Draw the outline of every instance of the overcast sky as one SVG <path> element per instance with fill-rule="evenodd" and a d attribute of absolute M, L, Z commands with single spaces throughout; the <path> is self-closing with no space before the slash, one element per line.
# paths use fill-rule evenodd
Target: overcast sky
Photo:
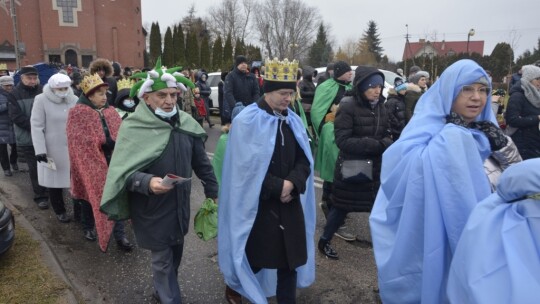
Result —
<path fill-rule="evenodd" d="M 369 20 L 373 20 L 377 23 L 381 41 L 381 45 L 391 61 L 400 61 L 403 54 L 407 24 L 411 42 L 417 42 L 421 37 L 433 41 L 466 41 L 469 30 L 473 27 L 475 34 L 470 40 L 485 40 L 484 54 L 489 55 L 497 43 L 506 42 L 513 46 L 516 58 L 528 49 L 532 51 L 537 46 L 540 35 L 540 0 L 480 0 L 426 1 L 410 0 L 406 1 L 326 0 L 304 0 L 307 5 L 316 7 L 325 23 L 331 26 L 330 35 L 338 45 L 350 39 L 358 40 L 366 29 Z M 158 21 L 163 32 L 170 26 L 178 22 L 186 15 L 190 6 L 194 3 L 197 16 L 206 16 L 210 6 L 222 2 L 218 0 L 181 1 L 177 0 L 141 0 L 143 25 Z"/>

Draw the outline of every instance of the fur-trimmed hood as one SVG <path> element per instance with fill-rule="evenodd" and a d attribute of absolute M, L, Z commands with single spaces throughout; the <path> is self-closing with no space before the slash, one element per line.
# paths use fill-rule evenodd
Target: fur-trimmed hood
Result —
<path fill-rule="evenodd" d="M 106 59 L 100 58 L 97 59 L 91 62 L 89 69 L 90 69 L 90 73 L 91 75 L 95 74 L 99 70 L 104 70 L 105 72 L 105 77 L 109 77 L 112 76 L 113 72 L 113 68 L 111 62 Z"/>

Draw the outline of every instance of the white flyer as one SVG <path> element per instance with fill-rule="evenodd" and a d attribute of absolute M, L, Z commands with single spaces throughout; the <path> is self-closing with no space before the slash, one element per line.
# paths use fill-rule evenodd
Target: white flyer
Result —
<path fill-rule="evenodd" d="M 171 187 L 175 185 L 179 185 L 191 180 L 193 178 L 186 178 L 174 175 L 175 174 L 167 174 L 163 179 L 161 183 L 163 185 L 169 187 Z"/>
<path fill-rule="evenodd" d="M 52 170 L 56 171 L 56 166 L 54 161 L 51 157 L 47 157 L 47 163 L 44 164 L 46 167 Z"/>

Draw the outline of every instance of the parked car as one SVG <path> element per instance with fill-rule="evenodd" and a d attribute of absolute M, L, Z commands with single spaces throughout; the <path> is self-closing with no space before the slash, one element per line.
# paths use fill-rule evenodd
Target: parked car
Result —
<path fill-rule="evenodd" d="M 212 101 L 213 106 L 210 110 L 212 114 L 216 114 L 219 115 L 218 91 L 218 85 L 221 80 L 221 72 L 213 72 L 208 74 L 207 84 L 211 87 L 211 93 L 210 98 Z"/>
<path fill-rule="evenodd" d="M 0 201 L 0 255 L 6 252 L 12 245 L 14 241 L 15 233 L 15 226 L 14 217 L 10 209 L 9 209 Z"/>
<path fill-rule="evenodd" d="M 391 71 L 380 69 L 379 70 L 384 74 L 385 80 L 385 86 L 383 90 L 383 95 L 386 99 L 388 95 L 388 89 L 393 88 L 393 84 L 396 77 L 400 77 L 398 74 Z M 326 71 L 326 67 L 318 67 L 320 68 L 316 68 L 317 72 L 317 76 L 318 75 Z M 357 66 L 351 66 L 351 67 L 353 74 L 352 79 L 354 79 L 354 73 Z"/>

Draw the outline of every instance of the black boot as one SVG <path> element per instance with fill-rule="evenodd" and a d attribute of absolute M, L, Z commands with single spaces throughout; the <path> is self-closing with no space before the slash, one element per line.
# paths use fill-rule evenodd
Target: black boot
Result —
<path fill-rule="evenodd" d="M 339 259 L 338 254 L 331 246 L 329 241 L 325 240 L 321 238 L 318 243 L 318 247 L 319 251 L 323 254 L 328 258 L 333 259 Z"/>

